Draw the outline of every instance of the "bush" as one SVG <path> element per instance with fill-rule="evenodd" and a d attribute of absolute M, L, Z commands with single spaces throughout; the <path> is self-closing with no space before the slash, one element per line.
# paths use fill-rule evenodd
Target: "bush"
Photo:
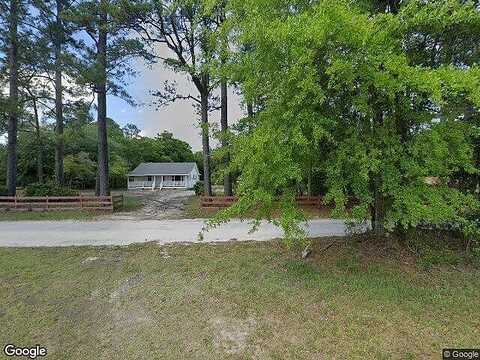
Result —
<path fill-rule="evenodd" d="M 0 186 L 0 196 L 8 196 L 8 189 L 4 186 Z"/>
<path fill-rule="evenodd" d="M 199 196 L 204 195 L 204 183 L 203 181 L 199 181 L 194 185 L 193 190 L 194 190 L 196 195 Z"/>
<path fill-rule="evenodd" d="M 51 183 L 46 183 L 42 184 L 40 183 L 31 184 L 25 187 L 25 196 L 37 197 L 36 196 L 40 197 L 51 196 L 77 196 L 79 195 L 78 191 L 73 190 L 69 188 L 65 187 L 58 186 L 57 184 Z"/>

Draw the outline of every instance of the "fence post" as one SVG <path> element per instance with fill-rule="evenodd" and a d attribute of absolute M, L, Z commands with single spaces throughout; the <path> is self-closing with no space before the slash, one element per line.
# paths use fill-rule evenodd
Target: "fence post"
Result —
<path fill-rule="evenodd" d="M 49 198 L 50 197 L 46 196 L 46 210 L 49 211 Z"/>
<path fill-rule="evenodd" d="M 80 194 L 80 198 L 79 196 L 80 202 L 80 208 L 83 209 L 83 200 L 81 192 Z"/>
<path fill-rule="evenodd" d="M 17 196 L 15 196 L 14 199 L 14 208 L 17 209 Z"/>

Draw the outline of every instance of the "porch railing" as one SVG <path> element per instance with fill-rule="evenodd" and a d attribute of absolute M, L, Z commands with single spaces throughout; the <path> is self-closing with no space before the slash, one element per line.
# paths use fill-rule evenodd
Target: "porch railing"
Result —
<path fill-rule="evenodd" d="M 128 182 L 128 187 L 129 189 L 142 188 L 151 188 L 153 185 L 153 181 L 149 181 L 151 182 L 146 181 L 142 182 L 137 181 L 135 182 Z"/>
<path fill-rule="evenodd" d="M 184 181 L 163 181 L 163 187 L 184 187 L 186 186 L 186 182 Z"/>

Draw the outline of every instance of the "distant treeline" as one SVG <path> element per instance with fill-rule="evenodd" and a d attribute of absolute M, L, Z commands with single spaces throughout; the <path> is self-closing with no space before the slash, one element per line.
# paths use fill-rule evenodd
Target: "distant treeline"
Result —
<path fill-rule="evenodd" d="M 140 136 L 140 131 L 135 125 L 129 124 L 123 128 L 112 120 L 108 118 L 108 135 L 110 167 L 109 171 L 110 183 L 113 188 L 125 188 L 127 173 L 142 162 L 172 162 L 195 161 L 196 157 L 189 144 L 173 137 L 172 133 L 166 132 L 159 134 L 153 138 Z M 87 116 L 78 118 L 67 123 L 65 127 L 64 137 L 65 143 L 65 184 L 76 189 L 95 188 L 97 164 L 97 123 Z M 54 181 L 55 159 L 55 136 L 53 126 L 41 126 L 40 137 L 34 136 L 28 125 L 20 128 L 18 140 L 18 186 L 25 186 L 32 183 Z M 0 183 L 5 183 L 6 165 L 6 145 L 0 145 Z M 201 154 L 197 154 L 197 158 L 201 164 Z"/>

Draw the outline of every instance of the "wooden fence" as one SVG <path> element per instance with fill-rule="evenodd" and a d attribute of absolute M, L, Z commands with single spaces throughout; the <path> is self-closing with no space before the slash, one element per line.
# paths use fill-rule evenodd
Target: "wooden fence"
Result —
<path fill-rule="evenodd" d="M 114 195 L 112 196 L 100 196 L 102 197 L 90 196 L 62 197 L 0 197 L 0 211 L 66 211 L 70 210 L 91 211 L 113 211 L 123 207 L 123 195 Z"/>
<path fill-rule="evenodd" d="M 201 199 L 201 207 L 207 208 L 208 207 L 217 208 L 221 208 L 228 207 L 237 201 L 237 197 L 231 196 L 232 197 L 224 196 L 213 196 L 209 197 L 204 195 Z"/>
<path fill-rule="evenodd" d="M 231 205 L 237 201 L 237 197 L 212 196 L 212 197 L 203 196 L 201 199 L 201 207 L 208 208 L 206 207 L 217 208 L 223 208 L 227 207 Z M 298 206 L 307 207 L 316 207 L 320 208 L 326 206 L 322 203 L 323 199 L 323 196 L 298 196 L 296 199 Z"/>

